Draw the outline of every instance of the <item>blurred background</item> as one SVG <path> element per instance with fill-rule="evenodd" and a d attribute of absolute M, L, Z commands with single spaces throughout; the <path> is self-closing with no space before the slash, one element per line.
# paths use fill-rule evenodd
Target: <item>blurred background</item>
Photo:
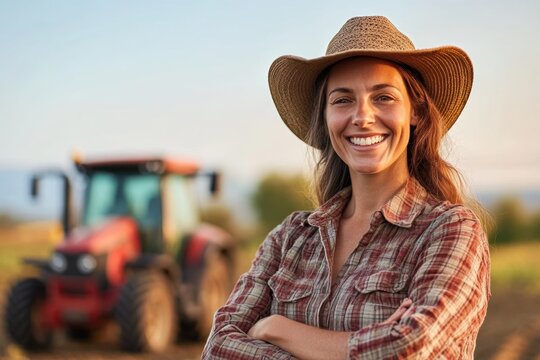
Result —
<path fill-rule="evenodd" d="M 44 180 L 38 200 L 30 197 L 30 177 L 34 171 L 52 167 L 61 168 L 74 178 L 75 204 L 80 206 L 83 183 L 72 165 L 72 158 L 87 159 L 114 156 L 183 156 L 224 172 L 220 200 L 202 199 L 202 217 L 232 232 L 240 247 L 236 272 L 245 271 L 264 235 L 294 209 L 310 209 L 309 188 L 311 158 L 309 150 L 282 123 L 272 103 L 267 84 L 267 70 L 274 59 L 287 53 L 309 58 L 322 56 L 330 39 L 348 18 L 359 15 L 385 15 L 420 48 L 455 45 L 467 51 L 475 66 L 475 81 L 469 102 L 449 135 L 444 149 L 449 160 L 462 170 L 472 193 L 490 211 L 497 225 L 490 232 L 493 296 L 486 321 L 480 333 L 476 353 L 477 359 L 536 359 L 540 357 L 540 213 L 540 120 L 540 65 L 540 3 L 533 1 L 373 1 L 175 1 L 0 1 L 0 225 L 0 304 L 4 307 L 4 296 L 11 283 L 25 271 L 20 264 L 21 256 L 49 256 L 53 247 L 63 238 L 60 222 L 62 188 L 55 180 Z M 53 357 L 94 358 L 99 356 L 122 358 L 114 343 L 105 341 L 101 347 L 63 341 L 53 352 Z M 27 353 L 11 344 L 2 329 L 0 333 L 0 356 L 7 358 L 49 358 Z M 186 343 L 161 356 L 165 358 L 199 358 L 200 344 Z"/>

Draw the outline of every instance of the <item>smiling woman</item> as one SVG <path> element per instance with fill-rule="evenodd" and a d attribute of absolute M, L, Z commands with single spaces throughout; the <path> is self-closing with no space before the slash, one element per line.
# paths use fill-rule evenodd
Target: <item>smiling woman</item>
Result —
<path fill-rule="evenodd" d="M 350 359 L 422 358 L 471 359 L 473 355 L 477 334 L 485 316 L 489 297 L 489 255 L 486 236 L 475 213 L 463 205 L 465 200 L 456 177 L 459 173 L 441 158 L 439 149 L 442 137 L 457 119 L 468 98 L 472 83 L 472 66 L 468 57 L 461 49 L 449 46 L 432 49 L 419 50 L 384 17 L 357 17 L 349 20 L 331 41 L 326 56 L 310 60 L 289 56 L 280 57 L 271 66 L 269 78 L 273 99 L 284 122 L 299 138 L 317 150 L 319 157 L 315 169 L 315 189 L 320 205 L 314 212 L 294 212 L 269 234 L 261 246 L 250 270 L 241 277 L 227 303 L 215 315 L 214 326 L 203 353 L 205 359 L 250 359 L 257 358 L 288 359 Z"/>
<path fill-rule="evenodd" d="M 339 62 L 333 66 L 328 77 L 325 117 L 332 146 L 338 155 L 351 171 L 351 175 L 380 173 L 385 170 L 388 176 L 395 177 L 401 182 L 408 177 L 406 150 L 409 139 L 410 125 L 416 125 L 416 118 L 413 113 L 407 90 L 399 72 L 391 62 L 369 58 L 353 58 Z"/>

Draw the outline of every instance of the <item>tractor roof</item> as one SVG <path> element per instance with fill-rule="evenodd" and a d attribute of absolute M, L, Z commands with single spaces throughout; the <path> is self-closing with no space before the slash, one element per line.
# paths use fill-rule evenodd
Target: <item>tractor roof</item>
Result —
<path fill-rule="evenodd" d="M 145 157 L 147 158 L 113 158 L 88 161 L 76 161 L 76 165 L 79 170 L 83 172 L 105 171 L 112 172 L 154 173 L 159 174 L 170 173 L 186 175 L 192 175 L 196 173 L 200 170 L 200 166 L 195 162 L 180 158 Z"/>

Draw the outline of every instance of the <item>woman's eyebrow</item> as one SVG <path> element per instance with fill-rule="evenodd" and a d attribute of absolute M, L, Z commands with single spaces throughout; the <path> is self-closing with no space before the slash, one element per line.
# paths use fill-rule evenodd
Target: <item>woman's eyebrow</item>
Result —
<path fill-rule="evenodd" d="M 375 91 L 383 89 L 389 87 L 393 88 L 399 91 L 401 90 L 397 87 L 391 84 L 385 83 L 380 83 L 372 86 L 369 90 L 371 91 Z M 352 89 L 344 87 L 340 87 L 333 89 L 329 92 L 327 96 L 330 96 L 332 93 L 337 92 L 348 93 L 352 93 L 353 91 Z"/>
<path fill-rule="evenodd" d="M 371 87 L 371 90 L 379 90 L 384 88 L 389 87 L 393 88 L 399 91 L 400 89 L 397 87 L 393 85 L 385 83 L 379 83 L 381 84 L 377 84 Z"/>
<path fill-rule="evenodd" d="M 353 92 L 352 89 L 343 87 L 339 87 L 330 91 L 327 96 L 329 96 L 333 93 L 336 92 L 351 93 Z"/>

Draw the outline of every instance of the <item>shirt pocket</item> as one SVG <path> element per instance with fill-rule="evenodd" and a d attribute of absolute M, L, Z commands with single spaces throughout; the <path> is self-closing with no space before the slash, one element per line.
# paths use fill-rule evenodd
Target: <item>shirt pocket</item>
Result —
<path fill-rule="evenodd" d="M 372 274 L 359 277 L 355 284 L 355 288 L 360 294 L 364 294 L 366 297 L 366 301 L 377 304 L 381 306 L 392 307 L 397 309 L 404 298 L 406 297 L 405 288 L 408 278 L 408 274 L 396 271 L 383 270 Z"/>
<path fill-rule="evenodd" d="M 268 284 L 273 294 L 271 312 L 273 314 L 279 314 L 297 321 L 305 321 L 303 314 L 306 310 L 307 304 L 313 291 L 313 280 L 308 278 L 298 276 L 286 269 L 280 269 L 269 279 Z"/>
<path fill-rule="evenodd" d="M 402 272 L 387 270 L 383 270 L 368 274 L 363 274 L 354 279 L 354 287 L 356 294 L 355 300 L 350 303 L 347 309 L 348 322 L 347 327 L 351 329 L 356 329 L 386 320 L 389 316 L 395 312 L 401 303 L 407 296 L 407 284 L 409 277 L 406 272 Z"/>
<path fill-rule="evenodd" d="M 276 300 L 280 302 L 292 302 L 311 295 L 313 288 L 313 280 L 299 277 L 293 273 L 285 269 L 281 269 L 269 278 L 268 284 L 272 291 Z"/>

